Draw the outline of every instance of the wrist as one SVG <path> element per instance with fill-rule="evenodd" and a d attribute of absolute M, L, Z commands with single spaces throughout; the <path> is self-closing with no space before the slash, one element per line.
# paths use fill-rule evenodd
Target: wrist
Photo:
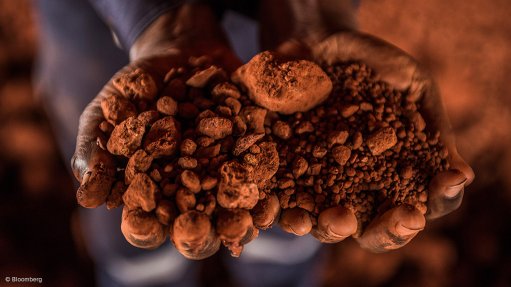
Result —
<path fill-rule="evenodd" d="M 226 45 L 227 41 L 217 20 L 215 15 L 207 5 L 195 4 L 185 4 L 178 8 L 163 14 L 159 17 L 139 36 L 130 49 L 129 53 L 131 61 L 143 58 L 165 54 L 179 54 L 185 52 L 205 50 L 215 45 Z"/>

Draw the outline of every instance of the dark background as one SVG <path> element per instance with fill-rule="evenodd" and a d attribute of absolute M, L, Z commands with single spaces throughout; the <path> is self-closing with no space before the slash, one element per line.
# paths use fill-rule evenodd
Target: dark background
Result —
<path fill-rule="evenodd" d="M 351 239 L 328 247 L 330 252 L 329 264 L 322 271 L 326 286 L 511 286 L 511 223 L 511 153 L 508 148 L 511 142 L 511 16 L 511 2 L 506 0 L 451 0 L 410 1 L 400 0 L 362 1 L 359 13 L 360 28 L 395 44 L 419 59 L 433 74 L 439 85 L 449 114 L 456 132 L 460 151 L 475 169 L 477 179 L 466 191 L 463 206 L 451 215 L 433 222 L 407 246 L 397 251 L 384 254 L 372 254 L 360 249 Z M 0 287 L 5 285 L 4 276 L 42 277 L 44 286 L 93 286 L 93 265 L 88 256 L 81 238 L 74 195 L 73 179 L 67 171 L 68 159 L 61 159 L 44 110 L 31 86 L 31 69 L 37 45 L 37 28 L 33 24 L 33 12 L 28 0 L 20 1 L 0 0 Z M 204 280 L 210 286 L 225 286 L 228 282 L 219 281 L 224 273 L 215 257 L 205 261 Z"/>

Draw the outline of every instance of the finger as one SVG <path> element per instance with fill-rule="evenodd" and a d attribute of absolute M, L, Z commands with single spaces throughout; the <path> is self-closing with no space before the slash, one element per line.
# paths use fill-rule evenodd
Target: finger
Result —
<path fill-rule="evenodd" d="M 246 235 L 250 230 L 254 228 L 252 218 L 248 210 L 242 209 L 223 209 L 219 211 L 216 224 L 216 230 L 221 240 L 225 240 L 231 242 L 240 242 Z"/>
<path fill-rule="evenodd" d="M 146 99 L 154 98 L 162 81 L 161 71 L 156 72 L 150 69 L 152 65 L 148 62 L 140 62 L 125 67 L 115 74 L 111 81 L 107 84 L 86 108 L 80 117 L 75 153 L 71 161 L 71 166 L 75 176 L 81 184 L 77 192 L 77 200 L 80 205 L 90 208 L 97 207 L 105 202 L 115 178 L 116 164 L 113 156 L 97 144 L 98 139 L 105 142 L 106 135 L 99 128 L 101 122 L 106 119 L 112 124 L 117 124 L 128 116 L 125 107 L 113 106 L 108 109 L 110 97 Z M 135 107 L 131 107 L 130 111 L 135 112 Z"/>
<path fill-rule="evenodd" d="M 428 210 L 426 216 L 429 219 L 437 218 L 445 215 L 457 209 L 461 204 L 464 193 L 464 187 L 469 185 L 473 180 L 475 175 L 471 167 L 466 163 L 458 152 L 453 131 L 437 87 L 435 83 L 428 77 L 423 76 L 414 78 L 411 91 L 422 95 L 417 95 L 407 100 L 412 101 L 422 99 L 420 112 L 424 117 L 427 123 L 426 128 L 432 133 L 436 131 L 440 131 L 440 139 L 442 143 L 447 149 L 450 170 L 444 171 L 436 175 L 431 181 L 429 187 Z"/>
<path fill-rule="evenodd" d="M 71 160 L 71 165 L 74 175 L 81 184 L 77 192 L 77 199 L 79 204 L 85 207 L 92 208 L 99 206 L 105 202 L 115 178 L 116 165 L 112 155 L 98 146 L 97 141 L 98 137 L 104 137 L 98 125 L 104 120 L 100 105 L 100 98 L 95 98 L 85 109 L 80 117 L 76 148 L 72 159 Z"/>
<path fill-rule="evenodd" d="M 172 240 L 177 250 L 184 256 L 189 259 L 199 260 L 209 257 L 218 251 L 221 242 L 216 235 L 215 230 L 208 215 L 197 211 L 189 211 L 178 216 L 173 224 Z"/>
<path fill-rule="evenodd" d="M 449 160 L 450 167 L 451 169 L 455 169 L 463 173 L 467 179 L 466 183 L 464 185 L 465 187 L 471 184 L 475 178 L 475 174 L 473 170 L 459 154 L 456 149 L 456 151 L 450 151 Z"/>
<path fill-rule="evenodd" d="M 467 184 L 468 180 L 465 174 L 458 170 L 447 170 L 436 175 L 431 181 L 429 187 L 428 210 L 425 216 L 429 219 L 437 218 L 445 215 L 457 209 L 461 204 L 464 193 L 464 186 Z"/>
<path fill-rule="evenodd" d="M 251 213 L 255 227 L 259 228 L 264 230 L 270 227 L 274 223 L 278 216 L 280 211 L 280 204 L 277 196 L 273 193 L 269 194 L 264 199 L 260 200 L 257 204 L 251 211 Z"/>
<path fill-rule="evenodd" d="M 254 227 L 252 217 L 247 209 L 223 209 L 219 211 L 216 224 L 216 230 L 224 245 L 230 249 L 232 257 L 239 257 L 243 248 L 243 244 L 247 243 L 255 237 Z"/>
<path fill-rule="evenodd" d="M 367 227 L 362 236 L 356 239 L 360 245 L 362 247 L 374 252 L 383 252 L 400 248 L 405 245 L 425 227 L 425 218 L 418 210 L 411 206 L 405 205 L 401 205 L 387 211 L 382 215 L 373 220 Z"/>
<path fill-rule="evenodd" d="M 95 208 L 105 203 L 110 193 L 112 185 L 115 180 L 115 169 L 110 167 L 105 164 L 105 161 L 98 161 L 98 164 L 91 164 L 82 177 L 81 182 L 76 194 L 77 202 L 82 206 L 86 208 Z"/>
<path fill-rule="evenodd" d="M 165 240 L 167 236 L 167 231 L 164 225 L 160 223 L 154 214 L 145 212 L 140 209 L 129 210 L 126 206 L 123 208 L 122 217 L 121 230 L 127 241 L 134 246 L 141 248 L 152 249 L 161 245 Z"/>
<path fill-rule="evenodd" d="M 318 218 L 318 225 L 312 229 L 312 235 L 320 241 L 324 243 L 336 243 L 341 241 L 354 234 L 357 230 L 357 219 L 352 211 L 342 206 L 335 206 L 337 207 L 332 207 L 321 212 Z"/>
<path fill-rule="evenodd" d="M 75 152 L 71 161 L 71 165 L 74 175 L 80 182 L 86 171 L 89 171 L 89 159 L 94 157 L 90 155 L 98 153 L 101 159 L 107 160 L 106 153 L 101 153 L 97 143 L 97 137 L 102 135 L 99 125 L 104 119 L 103 113 L 101 107 L 101 98 L 97 97 L 90 103 L 89 103 L 80 116 L 79 123 L 76 147 Z"/>
<path fill-rule="evenodd" d="M 422 98 L 422 107 L 420 111 L 427 123 L 426 128 L 431 132 L 436 131 L 440 131 L 440 139 L 448 151 L 448 161 L 451 169 L 455 169 L 463 173 L 467 179 L 465 186 L 468 186 L 473 180 L 475 176 L 471 167 L 466 163 L 458 152 L 456 144 L 455 137 L 451 124 L 438 91 L 438 88 L 433 81 L 426 81 L 416 85 L 418 86 L 423 85 L 420 89 L 424 95 Z"/>
<path fill-rule="evenodd" d="M 128 66 L 124 68 L 114 76 L 112 81 L 104 87 L 100 93 L 89 104 L 84 110 L 79 119 L 79 125 L 75 152 L 71 161 L 71 165 L 74 175 L 81 184 L 77 192 L 77 200 L 79 204 L 85 207 L 92 208 L 99 206 L 105 202 L 115 178 L 116 166 L 114 158 L 110 153 L 98 146 L 97 139 L 105 140 L 105 136 L 99 127 L 100 123 L 106 119 L 101 106 L 103 100 L 111 96 L 117 96 L 122 97 L 121 92 L 113 86 L 113 82 L 117 79 L 122 78 L 134 69 Z M 114 120 L 121 119 L 118 113 L 109 113 L 108 116 L 111 116 Z"/>
<path fill-rule="evenodd" d="M 298 236 L 302 236 L 307 234 L 311 231 L 312 227 L 312 222 L 309 213 L 305 210 L 296 206 L 295 208 L 286 209 L 282 213 L 279 223 L 282 229 L 287 232 L 294 234 Z"/>

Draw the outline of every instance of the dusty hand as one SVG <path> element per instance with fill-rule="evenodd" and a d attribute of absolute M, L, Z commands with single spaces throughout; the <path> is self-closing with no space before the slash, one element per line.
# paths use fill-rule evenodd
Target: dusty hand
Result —
<path fill-rule="evenodd" d="M 377 72 L 380 79 L 387 82 L 397 89 L 410 91 L 409 99 L 423 102 L 421 113 L 425 118 L 429 131 L 440 131 L 441 139 L 448 149 L 450 170 L 437 174 L 432 180 L 429 187 L 428 209 L 426 215 L 428 219 L 440 217 L 449 213 L 458 208 L 462 200 L 464 187 L 472 182 L 474 173 L 457 152 L 453 133 L 436 87 L 432 80 L 413 58 L 394 46 L 375 37 L 356 32 L 353 18 L 354 8 L 349 4 L 353 1 L 307 0 L 294 1 L 280 0 L 272 3 L 277 9 L 263 20 L 262 29 L 263 48 L 275 50 L 288 57 L 308 58 L 320 63 L 332 64 L 343 61 L 362 61 Z M 402 247 L 424 228 L 426 219 L 417 209 L 406 206 L 398 206 L 381 214 L 371 222 L 362 235 L 357 239 L 361 246 L 375 252 L 381 252 Z M 357 220 L 351 211 L 342 207 L 333 207 L 322 212 L 318 218 L 318 225 L 313 229 L 310 222 L 295 209 L 281 216 L 281 225 L 288 231 L 302 235 L 311 231 L 314 236 L 323 242 L 338 242 L 357 232 Z"/>
<path fill-rule="evenodd" d="M 312 48 L 313 57 L 322 62 L 329 64 L 337 62 L 354 60 L 363 62 L 375 70 L 381 79 L 399 90 L 409 90 L 408 101 L 420 101 L 422 106 L 421 114 L 425 117 L 427 127 L 429 131 L 440 131 L 442 141 L 449 151 L 448 161 L 451 168 L 434 176 L 429 186 L 428 210 L 425 216 L 429 219 L 437 218 L 447 214 L 458 208 L 462 200 L 464 187 L 472 182 L 474 175 L 472 170 L 461 157 L 457 151 L 453 133 L 436 87 L 433 81 L 414 59 L 401 50 L 375 37 L 361 33 L 345 31 L 332 36 Z M 388 211 L 373 220 L 362 235 L 357 239 L 362 246 L 374 251 L 384 251 L 399 248 L 411 240 L 425 226 L 425 218 L 418 210 L 409 207 L 399 206 Z"/>
<path fill-rule="evenodd" d="M 130 50 L 131 63 L 123 68 L 108 82 L 97 96 L 86 108 L 80 118 L 76 149 L 71 164 L 75 176 L 81 184 L 77 192 L 77 199 L 80 205 L 90 208 L 98 207 L 106 201 L 115 178 L 117 165 L 113 156 L 104 147 L 106 136 L 99 127 L 105 119 L 100 103 L 109 97 L 136 97 L 151 100 L 163 86 L 165 76 L 173 67 L 178 68 L 187 63 L 190 56 L 209 56 L 215 64 L 230 72 L 241 64 L 227 43 L 226 39 L 213 14 L 207 6 L 188 4 L 161 16 L 151 24 L 137 40 Z M 147 248 L 153 248 L 161 244 L 169 231 L 168 227 L 163 228 L 158 222 L 154 213 L 147 213 L 140 210 L 127 211 L 123 213 L 122 230 L 128 241 L 137 246 Z M 193 259 L 204 258 L 214 253 L 220 247 L 218 238 L 207 235 L 203 242 L 192 249 L 180 241 L 180 231 L 192 228 L 193 221 L 182 221 L 177 231 L 174 227 L 173 239 L 177 248 L 186 256 Z M 118 80 L 131 74 L 143 75 L 135 80 L 144 88 L 137 91 L 119 89 Z M 142 221 L 152 223 L 151 236 L 137 233 L 137 225 Z M 122 116 L 110 115 L 109 120 L 112 124 L 122 122 L 127 113 Z M 135 115 L 137 108 L 128 105 L 125 110 L 132 110 Z"/>

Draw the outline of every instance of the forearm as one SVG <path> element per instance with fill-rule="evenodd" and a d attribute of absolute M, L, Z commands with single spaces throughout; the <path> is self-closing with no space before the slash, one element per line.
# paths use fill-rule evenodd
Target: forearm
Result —
<path fill-rule="evenodd" d="M 188 50 L 201 51 L 220 43 L 228 43 L 215 15 L 208 5 L 200 4 L 185 4 L 161 15 L 148 26 L 138 37 L 131 47 L 130 52 L 130 59 L 136 59 L 141 58 L 149 55 L 176 53 L 185 48 Z"/>

